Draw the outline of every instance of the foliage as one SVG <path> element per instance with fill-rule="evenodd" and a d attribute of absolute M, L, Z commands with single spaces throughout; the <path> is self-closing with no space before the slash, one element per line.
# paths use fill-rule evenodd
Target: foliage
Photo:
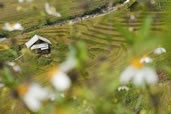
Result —
<path fill-rule="evenodd" d="M 119 15 L 125 14 L 130 11 L 124 9 L 115 13 L 116 18 L 111 14 L 96 19 L 90 23 L 92 21 L 87 21 L 68 26 L 67 32 L 61 28 L 60 30 L 65 34 L 64 36 L 56 37 L 56 33 L 55 29 L 60 29 L 54 27 L 50 29 L 43 28 L 21 35 L 22 39 L 17 40 L 15 45 L 11 46 L 8 45 L 10 41 L 1 44 L 9 47 L 4 49 L 0 50 L 0 82 L 6 85 L 0 89 L 0 111 L 6 114 L 11 114 L 14 110 L 16 114 L 27 113 L 33 113 L 31 110 L 27 109 L 24 102 L 20 97 L 17 89 L 22 84 L 35 82 L 39 83 L 44 87 L 48 87 L 55 92 L 55 99 L 51 101 L 47 100 L 42 103 L 43 105 L 40 110 L 35 113 L 42 114 L 121 114 L 164 114 L 164 113 L 168 114 L 171 112 L 170 95 L 170 81 L 171 71 L 170 73 L 171 66 L 170 62 L 171 54 L 170 38 L 171 26 L 169 20 L 171 20 L 171 5 L 167 4 L 164 9 L 164 13 L 161 17 L 165 23 L 161 31 L 155 31 L 154 28 L 156 19 L 155 14 L 148 13 L 148 16 L 140 17 L 142 20 L 136 31 L 132 30 L 129 26 L 125 26 L 122 21 L 122 17 L 118 19 Z M 130 61 L 143 57 L 145 56 L 152 58 L 153 62 L 144 64 L 155 70 L 160 79 L 157 84 L 153 85 L 147 84 L 141 86 L 137 86 L 132 83 L 124 84 L 120 81 L 120 77 L 125 68 L 130 65 Z M 71 88 L 64 92 L 56 91 L 52 86 L 48 79 L 49 75 L 48 72 L 58 65 L 58 67 L 64 62 L 71 58 L 73 61 L 76 60 L 76 67 L 68 72 L 67 72 L 72 82 Z M 25 40 L 26 37 L 31 37 L 35 34 L 37 34 L 49 37 L 50 35 L 52 40 L 51 53 L 48 55 L 38 55 L 27 49 L 23 45 L 23 49 L 18 49 L 18 44 L 20 40 Z M 21 68 L 21 72 L 16 72 L 7 62 L 15 61 Z M 161 55 L 154 54 L 154 50 L 159 47 L 164 47 L 167 52 Z M 145 13 L 153 11 L 156 11 L 156 9 L 150 9 L 146 7 L 140 13 Z M 123 89 L 119 90 L 119 87 L 127 86 L 129 90 Z M 133 19 L 128 22 L 128 24 L 135 23 L 137 22 Z M 116 40 L 116 30 L 120 37 Z M 105 24 L 109 25 L 109 28 L 104 28 Z M 137 12 L 136 11 L 131 14 L 136 16 Z M 136 7 L 143 7 L 145 6 L 139 6 L 139 2 Z M 110 26 L 107 22 L 112 22 Z M 2 31 L 2 36 L 6 36 L 4 34 Z M 66 34 L 68 38 L 64 38 Z M 11 101 L 7 101 L 9 97 Z M 111 33 L 104 33 L 107 31 Z M 114 18 L 115 21 L 111 20 Z M 158 6 L 156 6 L 158 11 Z M 16 58 L 21 56 L 21 58 Z"/>

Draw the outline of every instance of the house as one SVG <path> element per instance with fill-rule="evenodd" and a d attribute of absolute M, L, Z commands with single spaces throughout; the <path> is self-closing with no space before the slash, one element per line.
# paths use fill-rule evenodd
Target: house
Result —
<path fill-rule="evenodd" d="M 50 52 L 50 48 L 52 43 L 47 39 L 38 35 L 34 35 L 29 41 L 25 43 L 26 47 L 30 49 L 36 53 L 39 54 L 49 54 Z"/>

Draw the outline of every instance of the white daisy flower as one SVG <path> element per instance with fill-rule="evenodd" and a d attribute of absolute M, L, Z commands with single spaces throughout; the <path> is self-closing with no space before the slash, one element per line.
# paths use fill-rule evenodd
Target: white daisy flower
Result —
<path fill-rule="evenodd" d="M 140 60 L 141 63 L 151 63 L 153 60 L 149 57 L 145 55 L 146 56 L 143 56 Z"/>
<path fill-rule="evenodd" d="M 66 59 L 63 63 L 60 64 L 60 69 L 64 72 L 66 73 L 73 69 L 73 68 L 77 66 L 78 63 L 76 62 L 78 62 L 75 55 L 76 55 L 76 52 L 73 50 L 71 50 L 68 54 L 67 58 Z"/>
<path fill-rule="evenodd" d="M 8 62 L 7 65 L 11 66 L 15 72 L 21 72 L 21 70 L 20 66 L 13 62 Z"/>
<path fill-rule="evenodd" d="M 137 85 L 135 86 L 140 86 L 146 84 L 156 84 L 158 80 L 158 76 L 157 74 L 152 68 L 144 66 L 144 64 L 139 61 L 141 60 L 137 59 L 133 61 L 121 74 L 120 78 L 120 82 L 124 84 L 129 83 L 131 81 L 133 81 L 133 84 Z"/>
<path fill-rule="evenodd" d="M 21 30 L 25 30 L 24 29 L 21 24 L 17 23 L 15 24 L 5 23 L 3 29 L 7 31 Z"/>
<path fill-rule="evenodd" d="M 129 88 L 126 86 L 120 86 L 118 89 L 118 91 L 125 91 L 123 90 L 128 91 L 129 91 Z"/>
<path fill-rule="evenodd" d="M 23 0 L 18 0 L 19 3 L 23 3 L 25 1 Z"/>
<path fill-rule="evenodd" d="M 71 84 L 71 81 L 67 74 L 61 70 L 56 68 L 57 69 L 55 69 L 51 71 L 50 72 L 49 77 L 50 75 L 50 81 L 52 84 L 56 89 L 56 90 L 60 91 L 64 91 L 70 88 Z"/>
<path fill-rule="evenodd" d="M 68 57 L 66 61 L 63 62 L 60 66 L 60 67 L 62 71 L 67 73 L 68 72 L 74 68 L 75 66 L 76 68 L 77 62 L 77 61 L 75 57 L 71 55 L 71 56 Z"/>
<path fill-rule="evenodd" d="M 70 88 L 71 84 L 71 81 L 68 75 L 66 74 L 75 67 L 76 67 L 77 63 L 77 61 L 75 57 L 75 51 L 70 51 L 70 52 L 66 60 L 67 61 L 65 61 L 59 65 L 59 68 L 52 68 L 49 73 L 50 79 L 51 82 L 54 87 L 59 91 L 64 91 Z"/>
<path fill-rule="evenodd" d="M 57 12 L 55 7 L 49 5 L 49 3 L 45 3 L 45 10 L 47 14 L 58 17 L 61 17 L 61 14 Z"/>
<path fill-rule="evenodd" d="M 48 99 L 49 95 L 49 90 L 46 88 L 41 87 L 40 85 L 36 83 L 33 83 L 29 85 L 25 84 L 19 86 L 18 91 L 19 95 L 22 99 L 27 107 L 32 111 L 34 112 L 38 112 L 40 109 L 42 104 L 41 102 Z"/>
<path fill-rule="evenodd" d="M 34 0 L 18 0 L 19 3 L 27 2 L 31 2 L 30 3 Z"/>
<path fill-rule="evenodd" d="M 154 54 L 159 55 L 165 53 L 166 53 L 166 49 L 164 48 L 157 48 L 154 50 Z"/>

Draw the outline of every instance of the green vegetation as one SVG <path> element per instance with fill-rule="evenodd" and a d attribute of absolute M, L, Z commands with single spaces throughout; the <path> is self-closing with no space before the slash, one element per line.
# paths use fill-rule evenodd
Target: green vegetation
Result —
<path fill-rule="evenodd" d="M 40 0 L 36 0 L 32 3 L 24 3 L 20 4 L 16 1 L 2 0 L 5 6 L 4 9 L 0 10 L 3 14 L 0 18 L 0 28 L 3 26 L 4 22 L 8 22 L 12 23 L 19 22 L 25 27 L 24 31 L 7 32 L 3 30 L 0 30 L 0 37 L 8 37 L 8 40 L 0 42 L 0 82 L 2 82 L 6 85 L 0 89 L 0 111 L 4 114 L 34 114 L 25 104 L 20 95 L 18 88 L 24 83 L 28 83 L 35 82 L 39 83 L 44 87 L 48 87 L 54 90 L 49 80 L 49 73 L 54 67 L 58 66 L 65 61 L 68 56 L 75 57 L 77 62 L 75 68 L 67 73 L 72 81 L 72 85 L 68 90 L 63 93 L 66 97 L 61 97 L 61 92 L 55 91 L 55 101 L 46 100 L 41 108 L 36 114 L 167 114 L 171 113 L 170 85 L 171 67 L 171 61 L 170 63 L 171 53 L 170 38 L 171 26 L 169 21 L 171 17 L 171 6 L 169 1 L 162 1 L 156 0 L 154 4 L 149 4 L 149 2 L 136 2 L 132 0 L 127 4 L 119 9 L 104 16 L 100 16 L 95 18 L 90 18 L 74 24 L 55 25 L 64 21 L 77 17 L 81 17 L 99 12 L 100 9 L 106 7 L 106 4 L 114 1 L 110 0 L 106 0 L 102 1 L 98 0 L 94 0 L 90 1 L 86 0 L 68 0 L 64 1 L 56 0 L 48 0 L 49 3 L 54 5 L 62 15 L 62 17 L 58 17 L 48 16 L 44 11 L 44 4 L 46 1 Z M 147 82 L 144 86 L 138 87 L 133 83 L 125 84 L 120 83 L 120 78 L 121 74 L 131 61 L 143 56 L 147 56 L 153 59 L 153 62 L 145 64 L 145 68 L 147 66 L 154 69 L 159 77 L 159 82 L 155 85 L 148 85 Z M 36 34 L 44 37 L 52 42 L 51 53 L 47 55 L 38 55 L 26 48 L 25 43 Z M 16 62 L 21 68 L 21 72 L 15 72 L 13 68 L 6 63 L 9 62 Z M 152 51 L 159 47 L 164 47 L 167 52 L 161 55 L 155 55 Z M 120 91 L 118 88 L 124 85 L 128 86 L 129 90 L 124 89 Z M 22 10 L 18 12 L 15 10 L 17 6 L 21 6 Z M 114 2 L 114 6 L 120 2 L 124 2 L 119 0 Z M 135 64 L 141 68 L 141 64 Z"/>

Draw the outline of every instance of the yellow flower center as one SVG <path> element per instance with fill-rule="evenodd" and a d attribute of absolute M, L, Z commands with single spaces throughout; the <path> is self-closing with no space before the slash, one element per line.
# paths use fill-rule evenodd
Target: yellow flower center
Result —
<path fill-rule="evenodd" d="M 14 26 L 14 24 L 10 24 L 10 27 L 13 28 Z"/>
<path fill-rule="evenodd" d="M 144 65 L 145 64 L 141 63 L 139 58 L 135 59 L 131 62 L 131 65 L 139 69 L 143 67 Z"/>
<path fill-rule="evenodd" d="M 146 54 L 142 57 L 145 58 L 149 56 Z"/>
<path fill-rule="evenodd" d="M 23 84 L 19 86 L 17 90 L 20 97 L 22 97 L 27 93 L 29 88 L 27 84 Z"/>
<path fill-rule="evenodd" d="M 52 78 L 55 74 L 55 73 L 59 71 L 59 67 L 54 67 L 50 69 L 48 73 L 48 79 L 52 79 Z"/>

